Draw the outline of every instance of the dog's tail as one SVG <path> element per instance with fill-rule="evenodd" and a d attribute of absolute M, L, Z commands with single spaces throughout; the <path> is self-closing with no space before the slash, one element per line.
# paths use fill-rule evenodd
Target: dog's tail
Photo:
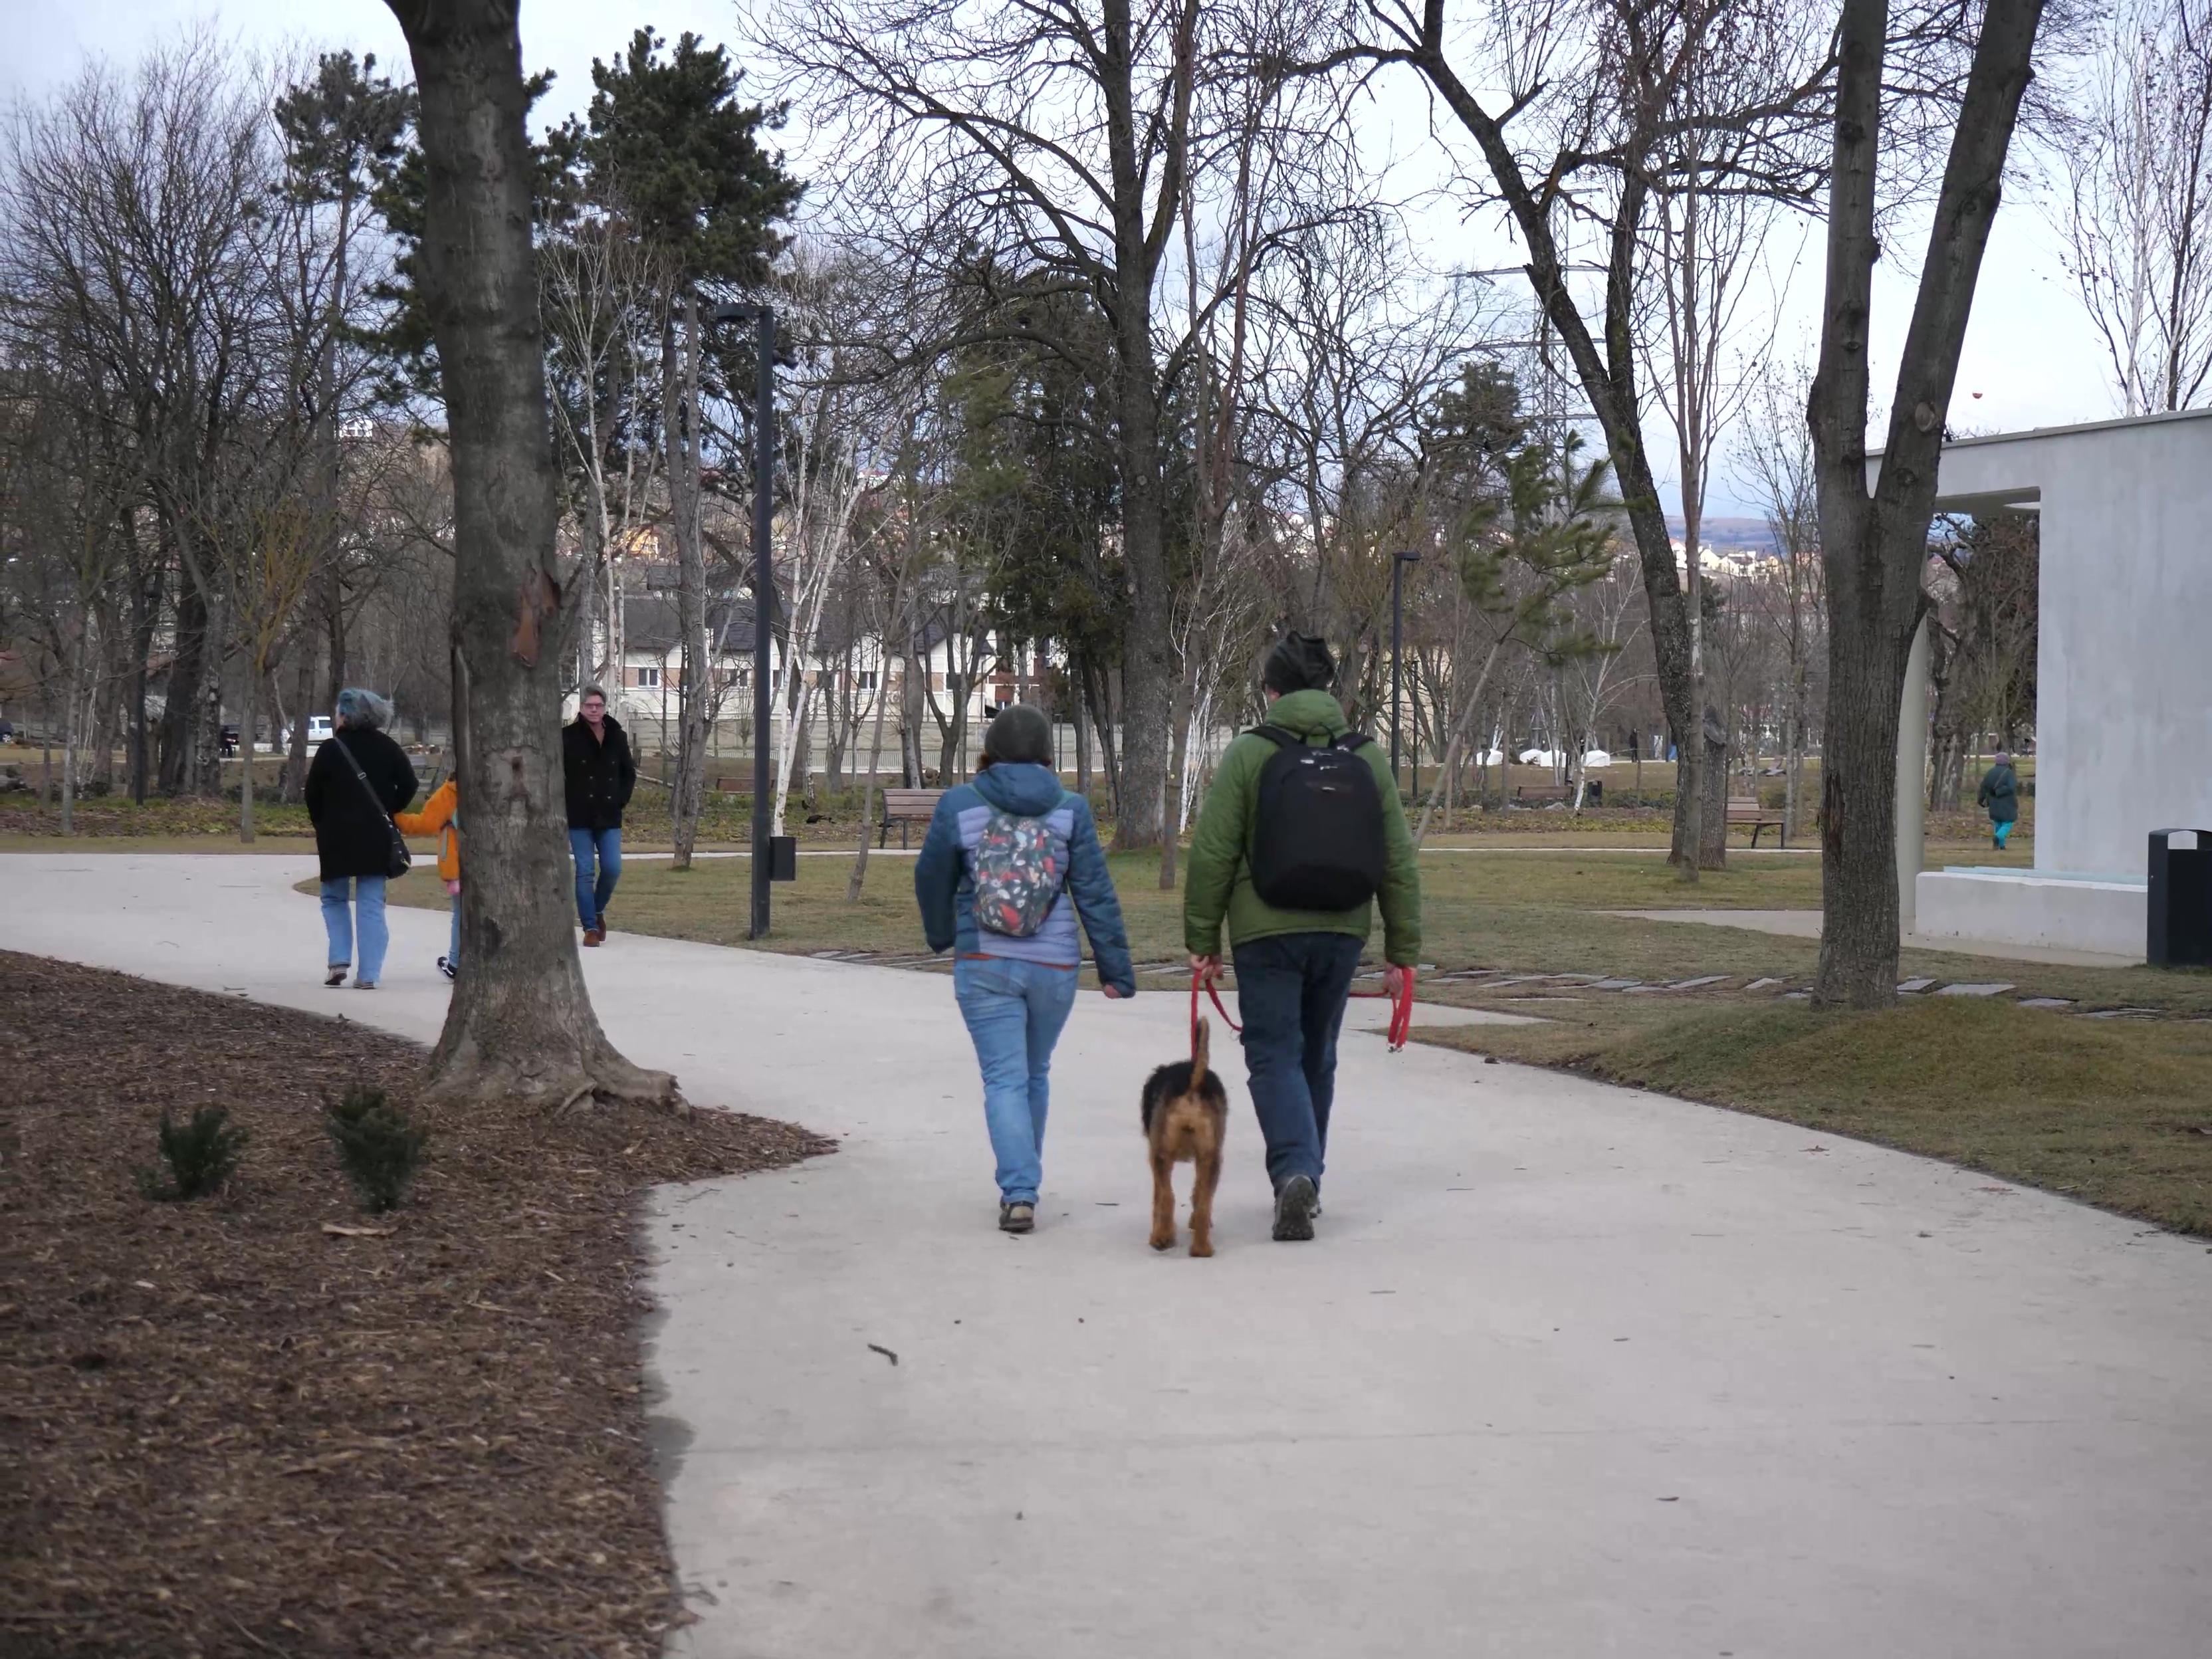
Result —
<path fill-rule="evenodd" d="M 1189 1089 L 1194 1091 L 1203 1084 L 1207 1073 L 1209 1042 L 1209 1022 L 1203 1017 L 1196 1021 L 1194 1032 Z"/>

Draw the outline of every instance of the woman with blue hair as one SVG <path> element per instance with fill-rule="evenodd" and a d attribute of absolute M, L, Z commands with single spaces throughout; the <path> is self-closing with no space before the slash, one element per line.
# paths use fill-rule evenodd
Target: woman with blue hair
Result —
<path fill-rule="evenodd" d="M 388 944 L 385 893 L 395 830 L 392 815 L 410 801 L 418 785 L 413 769 L 399 746 L 382 730 L 392 716 L 390 702 L 372 691 L 348 687 L 337 698 L 334 735 L 319 747 L 305 781 L 304 797 L 316 835 L 321 884 L 321 905 L 328 938 L 325 985 L 337 988 L 352 967 L 356 988 L 375 988 Z M 358 933 L 359 961 L 353 956 Z"/>

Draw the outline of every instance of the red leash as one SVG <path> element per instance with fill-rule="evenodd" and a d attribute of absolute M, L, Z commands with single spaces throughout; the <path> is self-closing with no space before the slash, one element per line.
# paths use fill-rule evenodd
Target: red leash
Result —
<path fill-rule="evenodd" d="M 1389 990 L 1351 992 L 1352 997 L 1393 999 L 1394 1006 L 1388 1030 L 1389 1052 L 1396 1053 L 1404 1048 L 1409 1034 L 1414 1000 L 1414 972 L 1411 968 L 1400 970 L 1400 991 L 1395 995 Z M 1214 981 L 1205 977 L 1201 969 L 1193 969 L 1190 1005 L 1190 1036 L 1194 1053 L 1200 1011 L 1199 996 L 1202 986 L 1230 1030 L 1241 1032 L 1243 1025 L 1231 1017 L 1222 1000 Z"/>

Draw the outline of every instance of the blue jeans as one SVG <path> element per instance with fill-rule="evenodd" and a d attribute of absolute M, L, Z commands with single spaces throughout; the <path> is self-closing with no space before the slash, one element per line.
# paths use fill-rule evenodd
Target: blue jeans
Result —
<path fill-rule="evenodd" d="M 447 960 L 449 966 L 459 967 L 461 925 L 461 895 L 456 893 L 451 896 L 451 940 Z"/>
<path fill-rule="evenodd" d="M 575 871 L 575 891 L 580 923 L 586 931 L 604 926 L 604 911 L 614 890 L 621 872 L 621 830 L 619 827 L 597 830 L 571 827 L 569 833 Z"/>
<path fill-rule="evenodd" d="M 1348 934 L 1312 933 L 1267 937 L 1234 948 L 1233 959 L 1250 1091 L 1267 1148 L 1267 1166 L 1274 1188 L 1301 1174 L 1319 1186 L 1323 1173 L 1339 1033 L 1364 941 Z"/>
<path fill-rule="evenodd" d="M 327 964 L 335 969 L 352 963 L 356 929 L 354 912 L 357 908 L 360 957 L 355 963 L 356 981 L 373 984 L 380 981 L 389 939 L 386 912 L 386 877 L 364 876 L 322 881 L 319 896 L 328 938 Z"/>
<path fill-rule="evenodd" d="M 1052 1053 L 1073 1005 L 1079 977 L 1078 969 L 990 957 L 963 957 L 953 967 L 956 999 L 976 1051 L 983 1080 L 986 1121 L 997 1162 L 997 1180 L 1004 1202 L 1035 1204 L 1042 1176 L 1041 1157 L 1048 1107 L 1048 1073 Z"/>

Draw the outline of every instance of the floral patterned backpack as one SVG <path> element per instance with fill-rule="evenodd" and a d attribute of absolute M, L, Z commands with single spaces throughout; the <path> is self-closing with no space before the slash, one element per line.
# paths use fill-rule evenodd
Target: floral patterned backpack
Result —
<path fill-rule="evenodd" d="M 1051 836 L 1043 820 L 993 810 L 972 852 L 976 920 L 981 928 L 1010 938 L 1030 938 L 1043 926 L 1057 900 L 1065 875 L 1054 854 Z"/>

